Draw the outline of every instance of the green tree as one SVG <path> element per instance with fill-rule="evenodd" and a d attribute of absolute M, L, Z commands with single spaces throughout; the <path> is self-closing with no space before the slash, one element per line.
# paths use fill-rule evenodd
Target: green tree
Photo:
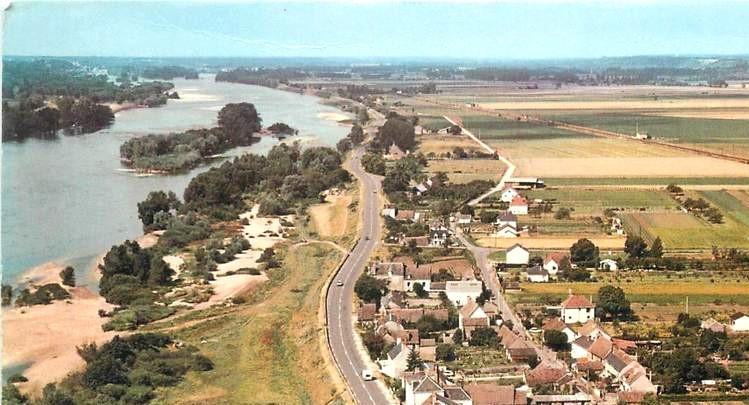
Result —
<path fill-rule="evenodd" d="M 436 359 L 440 361 L 455 361 L 456 357 L 455 345 L 443 343 L 436 346 Z"/>
<path fill-rule="evenodd" d="M 483 210 L 482 210 L 479 215 L 480 221 L 483 223 L 491 223 L 495 222 L 498 216 L 498 213 L 493 211 Z"/>
<path fill-rule="evenodd" d="M 459 135 L 462 133 L 462 129 L 460 126 L 456 125 L 453 125 L 448 128 L 448 133 L 452 135 Z"/>
<path fill-rule="evenodd" d="M 252 134 L 260 131 L 262 121 L 257 112 L 254 105 L 250 103 L 231 103 L 226 105 L 219 111 L 218 118 L 219 127 L 223 129 L 227 134 L 228 138 L 238 141 L 240 139 L 246 139 L 252 136 Z"/>
<path fill-rule="evenodd" d="M 623 288 L 607 285 L 600 288 L 597 295 L 597 306 L 603 313 L 606 318 L 617 320 L 626 320 L 631 318 L 632 314 L 630 303 L 626 298 Z"/>
<path fill-rule="evenodd" d="M 650 257 L 657 258 L 661 258 L 663 255 L 663 245 L 662 241 L 660 237 L 656 237 L 648 253 L 649 258 Z"/>
<path fill-rule="evenodd" d="M 142 220 L 144 230 L 153 230 L 154 218 L 157 213 L 162 212 L 169 213 L 170 210 L 179 208 L 180 204 L 174 192 L 154 191 L 149 193 L 145 200 L 137 204 L 139 218 Z"/>
<path fill-rule="evenodd" d="M 578 265 L 592 267 L 597 264 L 599 256 L 599 250 L 592 241 L 583 237 L 573 244 L 570 249 L 570 258 L 572 262 Z"/>
<path fill-rule="evenodd" d="M 76 405 L 76 404 L 72 397 L 57 387 L 54 383 L 50 383 L 45 386 L 42 393 L 42 398 L 39 405 Z"/>
<path fill-rule="evenodd" d="M 368 303 L 374 303 L 379 307 L 381 298 L 386 293 L 387 289 L 385 280 L 379 280 L 367 274 L 362 274 L 355 284 L 354 291 L 361 300 Z"/>
<path fill-rule="evenodd" d="M 564 332 L 556 330 L 546 330 L 543 335 L 544 339 L 544 343 L 553 350 L 558 351 L 566 351 L 570 349 L 570 344 L 568 341 L 568 336 Z"/>
<path fill-rule="evenodd" d="M 469 344 L 472 346 L 484 346 L 488 347 L 497 348 L 500 346 L 500 340 L 497 333 L 493 328 L 486 327 L 484 328 L 478 328 L 471 332 L 471 338 Z"/>
<path fill-rule="evenodd" d="M 62 284 L 67 286 L 74 287 L 75 287 L 76 283 L 75 274 L 74 268 L 70 266 L 66 266 L 59 274 L 62 280 Z"/>
<path fill-rule="evenodd" d="M 563 220 L 572 218 L 571 217 L 571 210 L 565 207 L 561 207 L 556 210 L 556 211 L 554 215 L 554 218 L 558 220 Z"/>
<path fill-rule="evenodd" d="M 647 244 L 642 237 L 635 235 L 628 235 L 625 242 L 624 252 L 628 254 L 632 258 L 640 258 L 644 257 L 647 251 Z"/>
<path fill-rule="evenodd" d="M 404 120 L 399 117 L 390 118 L 380 127 L 372 145 L 381 150 L 387 150 L 393 143 L 399 147 L 402 151 L 413 151 L 416 145 L 415 133 L 413 124 Z"/>
<path fill-rule="evenodd" d="M 412 348 L 409 353 L 407 360 L 407 366 L 406 371 L 419 371 L 424 369 L 424 363 L 420 356 L 419 351 L 414 348 Z"/>
<path fill-rule="evenodd" d="M 2 284 L 1 290 L 1 294 L 2 306 L 6 306 L 11 304 L 12 302 L 13 290 L 12 286 L 6 284 Z"/>
<path fill-rule="evenodd" d="M 422 283 L 416 282 L 413 286 L 413 290 L 416 295 L 420 298 L 426 298 L 429 296 L 429 292 L 425 290 L 424 285 L 423 287 Z"/>
<path fill-rule="evenodd" d="M 384 175 L 386 170 L 386 165 L 384 160 L 381 155 L 373 153 L 366 153 L 361 159 L 362 165 L 367 172 L 374 174 L 380 175 Z"/>

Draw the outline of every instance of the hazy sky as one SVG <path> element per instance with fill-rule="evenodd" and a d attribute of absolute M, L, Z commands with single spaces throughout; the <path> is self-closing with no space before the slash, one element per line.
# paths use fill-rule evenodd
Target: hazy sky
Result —
<path fill-rule="evenodd" d="M 326 3 L 231 2 L 227 3 L 103 1 L 95 2 L 15 2 L 6 13 L 3 43 L 5 53 L 11 55 L 106 56 L 196 56 L 449 57 L 485 59 L 583 57 L 666 54 L 749 54 L 749 1 L 712 1 L 560 2 L 547 0 L 539 2 L 457 3 L 394 2 Z"/>

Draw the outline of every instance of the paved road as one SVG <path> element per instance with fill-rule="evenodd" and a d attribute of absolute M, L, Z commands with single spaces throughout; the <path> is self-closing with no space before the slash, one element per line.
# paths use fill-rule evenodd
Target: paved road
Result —
<path fill-rule="evenodd" d="M 362 210 L 363 210 L 361 238 L 340 269 L 327 294 L 327 324 L 330 346 L 334 359 L 343 375 L 356 403 L 367 405 L 379 405 L 391 403 L 388 395 L 377 381 L 364 381 L 361 376 L 362 370 L 369 368 L 355 341 L 355 332 L 352 317 L 352 301 L 355 282 L 364 269 L 380 238 L 381 219 L 379 209 L 378 199 L 382 177 L 366 173 L 362 167 L 360 159 L 364 152 L 364 147 L 360 147 L 354 151 L 351 165 L 353 174 L 359 179 L 363 194 Z M 375 126 L 382 123 L 382 117 L 377 117 L 374 122 Z M 339 281 L 344 282 L 343 286 L 336 286 Z M 371 133 L 371 127 L 366 129 Z"/>
<path fill-rule="evenodd" d="M 461 133 L 466 135 L 471 138 L 490 154 L 496 153 L 499 160 L 503 162 L 507 167 L 505 172 L 497 184 L 497 185 L 480 196 L 468 202 L 468 205 L 475 205 L 490 195 L 500 191 L 504 188 L 505 183 L 512 177 L 516 169 L 516 165 L 506 158 L 499 154 L 499 151 L 494 149 L 479 139 L 473 134 L 465 128 L 461 126 Z M 447 116 L 443 116 L 447 121 L 454 125 L 458 125 L 457 123 Z"/>
<path fill-rule="evenodd" d="M 495 302 L 499 308 L 503 319 L 512 321 L 513 327 L 513 331 L 517 334 L 524 337 L 526 341 L 534 347 L 542 360 L 555 361 L 557 357 L 555 353 L 547 348 L 537 344 L 533 341 L 517 315 L 510 307 L 502 293 L 500 284 L 496 272 L 489 263 L 488 256 L 494 250 L 489 248 L 481 247 L 472 244 L 462 233 L 459 229 L 455 229 L 455 235 L 473 255 L 477 264 L 481 271 L 483 280 L 487 287 L 493 294 Z"/>

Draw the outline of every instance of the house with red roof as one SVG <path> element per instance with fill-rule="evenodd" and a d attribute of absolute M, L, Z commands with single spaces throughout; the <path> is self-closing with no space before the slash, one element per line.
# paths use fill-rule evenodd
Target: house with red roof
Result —
<path fill-rule="evenodd" d="M 516 215 L 528 215 L 528 202 L 526 198 L 520 195 L 516 195 L 511 201 L 509 207 L 509 212 Z"/>
<path fill-rule="evenodd" d="M 567 324 L 573 324 L 578 323 L 583 324 L 595 318 L 595 310 L 596 306 L 589 300 L 583 296 L 579 295 L 570 295 L 561 305 L 561 310 L 562 320 Z"/>

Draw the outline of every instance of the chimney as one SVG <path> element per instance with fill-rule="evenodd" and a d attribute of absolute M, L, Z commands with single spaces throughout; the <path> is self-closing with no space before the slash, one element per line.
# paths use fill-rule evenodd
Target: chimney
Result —
<path fill-rule="evenodd" d="M 572 293 L 572 289 L 570 288 L 568 288 L 568 295 L 570 296 L 574 295 Z"/>

